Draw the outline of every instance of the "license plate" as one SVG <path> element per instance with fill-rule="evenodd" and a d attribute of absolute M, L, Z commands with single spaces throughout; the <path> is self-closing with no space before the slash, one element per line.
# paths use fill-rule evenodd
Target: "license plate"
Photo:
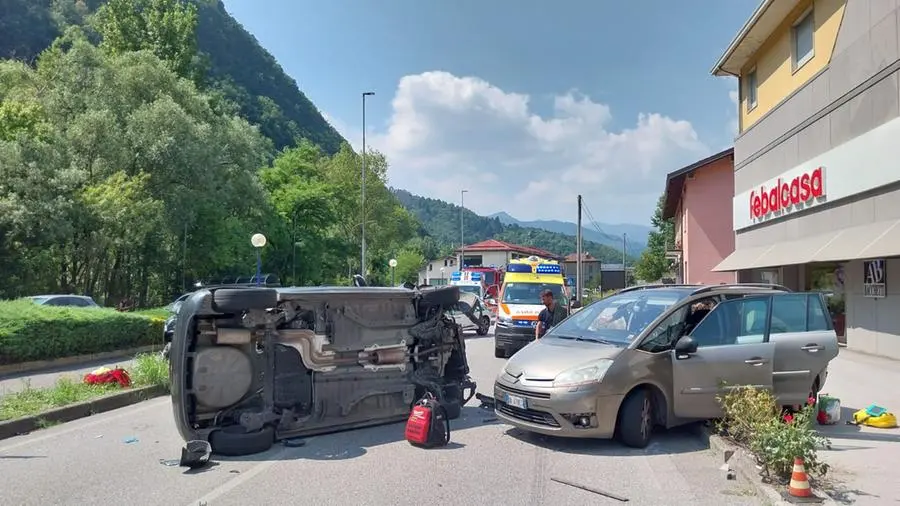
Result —
<path fill-rule="evenodd" d="M 506 394 L 506 403 L 511 406 L 521 409 L 527 409 L 527 399 L 522 397 Z"/>

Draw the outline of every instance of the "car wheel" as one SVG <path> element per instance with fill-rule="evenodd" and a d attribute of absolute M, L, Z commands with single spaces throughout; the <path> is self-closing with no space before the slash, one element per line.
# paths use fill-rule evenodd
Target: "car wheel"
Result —
<path fill-rule="evenodd" d="M 429 308 L 427 307 L 438 306 L 448 309 L 456 305 L 459 299 L 459 291 L 458 287 L 452 286 L 422 290 L 421 293 L 420 307 Z"/>
<path fill-rule="evenodd" d="M 213 294 L 213 305 L 215 310 L 226 313 L 235 313 L 250 309 L 268 309 L 274 307 L 277 303 L 278 295 L 276 290 L 267 288 L 249 288 L 247 289 L 222 289 L 216 290 Z"/>
<path fill-rule="evenodd" d="M 643 389 L 634 392 L 627 397 L 620 408 L 617 427 L 620 441 L 627 446 L 635 448 L 644 448 L 649 444 L 654 424 L 652 400 L 647 390 Z"/>
<path fill-rule="evenodd" d="M 223 456 L 243 456 L 265 452 L 274 445 L 275 429 L 269 425 L 258 431 L 248 432 L 241 426 L 230 426 L 210 433 L 209 440 L 213 453 Z"/>

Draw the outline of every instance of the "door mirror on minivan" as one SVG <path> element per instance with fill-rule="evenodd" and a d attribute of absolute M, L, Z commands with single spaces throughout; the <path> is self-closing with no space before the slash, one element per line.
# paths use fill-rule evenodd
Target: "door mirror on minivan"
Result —
<path fill-rule="evenodd" d="M 696 353 L 698 349 L 698 344 L 689 336 L 684 336 L 679 339 L 675 345 L 676 358 L 681 359 L 688 358 L 690 354 Z"/>

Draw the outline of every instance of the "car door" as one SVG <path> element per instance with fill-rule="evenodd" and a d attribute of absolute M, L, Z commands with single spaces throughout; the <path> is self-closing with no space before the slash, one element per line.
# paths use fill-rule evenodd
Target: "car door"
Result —
<path fill-rule="evenodd" d="M 817 376 L 838 353 L 837 339 L 821 295 L 817 293 L 786 293 L 773 295 L 769 339 L 774 345 L 773 389 L 781 404 L 788 405 L 802 404 L 806 402 Z"/>
<path fill-rule="evenodd" d="M 747 297 L 719 303 L 689 334 L 698 345 L 697 351 L 689 354 L 678 353 L 673 349 L 670 353 L 673 366 L 673 382 L 674 412 L 678 417 L 703 419 L 721 417 L 722 410 L 717 397 L 736 387 L 748 386 L 772 389 L 774 345 L 769 342 L 767 325 L 771 304 L 771 296 L 760 297 Z"/>

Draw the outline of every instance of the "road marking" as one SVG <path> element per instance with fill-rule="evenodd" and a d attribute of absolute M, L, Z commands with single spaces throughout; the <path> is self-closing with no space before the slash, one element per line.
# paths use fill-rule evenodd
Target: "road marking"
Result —
<path fill-rule="evenodd" d="M 296 448 L 286 446 L 272 455 L 265 461 L 240 474 L 235 478 L 226 482 L 198 499 L 187 503 L 187 506 L 205 505 L 227 493 L 258 475 L 276 463 L 281 461 L 281 457 L 288 453 Z"/>
<path fill-rule="evenodd" d="M 168 398 L 155 399 L 146 401 L 140 407 L 131 406 L 132 409 L 126 409 L 129 407 L 120 408 L 121 412 L 110 416 L 103 416 L 110 412 L 79 419 L 82 420 L 91 420 L 84 423 L 77 423 L 77 421 L 68 422 L 74 426 L 55 431 L 54 428 L 44 429 L 51 432 L 38 436 L 29 438 L 29 435 L 17 436 L 26 439 L 17 443 L 6 446 L 0 447 L 0 453 L 5 453 L 13 449 L 51 439 L 76 431 L 82 430 L 96 425 L 132 415 L 144 411 L 157 407 L 164 402 L 170 402 Z"/>

